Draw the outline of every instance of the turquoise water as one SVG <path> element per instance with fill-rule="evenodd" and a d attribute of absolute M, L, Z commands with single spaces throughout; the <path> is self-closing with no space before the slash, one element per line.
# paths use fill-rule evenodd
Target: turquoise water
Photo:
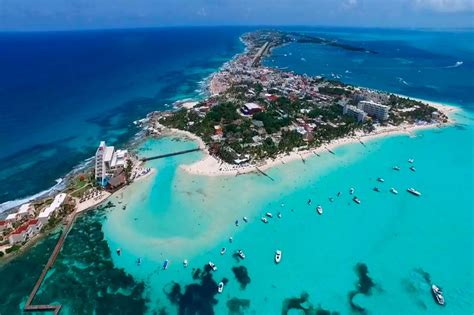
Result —
<path fill-rule="evenodd" d="M 127 210 L 111 211 L 103 227 L 110 248 L 122 248 L 122 256 L 113 255 L 114 263 L 145 283 L 150 292 L 152 308 L 175 308 L 163 292 L 170 290 L 174 281 L 183 287 L 192 282 L 193 268 L 202 268 L 211 259 L 219 269 L 211 275 L 215 282 L 228 279 L 223 294 L 214 296 L 217 302 L 214 308 L 216 314 L 228 313 L 228 301 L 234 298 L 250 301 L 245 314 L 280 314 L 285 299 L 299 297 L 305 291 L 315 309 L 320 308 L 344 314 L 352 313 L 348 295 L 357 288 L 358 275 L 355 270 L 357 264 L 365 264 L 375 285 L 370 291 L 370 295 L 356 294 L 352 301 L 372 314 L 471 314 L 474 306 L 472 245 L 473 205 L 468 193 L 473 190 L 473 153 L 462 144 L 472 143 L 472 117 L 461 111 L 456 118 L 464 124 L 453 127 L 417 132 L 415 137 L 397 136 L 368 142 L 366 147 L 356 144 L 337 148 L 335 157 L 328 153 L 303 162 L 297 161 L 268 171 L 275 181 L 256 175 L 208 178 L 187 175 L 178 165 L 199 159 L 199 154 L 148 163 L 158 170 L 156 176 L 128 189 L 123 198 L 128 203 Z M 142 150 L 143 155 L 192 146 L 191 142 L 164 139 L 147 141 Z M 442 308 L 434 303 L 426 276 L 444 289 L 447 305 Z M 246 266 L 251 282 L 243 289 L 231 270 L 237 266 Z M 278 266 L 272 262 L 275 249 L 283 250 L 283 260 Z M 347 191 L 353 186 L 363 204 L 356 205 Z M 269 210 L 275 215 L 268 225 L 263 224 L 259 218 Z M 415 187 L 424 194 L 418 199 L 404 191 L 409 187 Z M 244 250 L 247 259 L 239 262 L 231 255 L 238 249 Z M 409 170 L 408 158 L 415 158 L 416 173 Z M 314 208 L 318 203 L 324 207 L 324 215 L 318 216 Z M 167 271 L 160 270 L 165 259 L 171 260 Z M 182 268 L 183 259 L 189 259 L 189 269 Z M 391 186 L 399 190 L 398 196 L 389 192 Z M 228 247 L 225 256 L 219 254 L 221 247 Z M 393 165 L 401 165 L 400 173 L 391 169 Z M 245 214 L 250 220 L 246 225 L 241 219 Z M 385 183 L 377 183 L 377 177 L 384 177 Z M 372 190 L 376 185 L 383 191 L 378 193 Z M 142 264 L 138 267 L 135 260 L 142 257 Z M 236 219 L 241 220 L 238 228 L 233 224 Z M 207 284 L 198 289 L 206 293 Z M 308 197 L 312 199 L 313 205 L 307 206 Z M 228 236 L 233 236 L 233 244 L 228 243 Z M 282 219 L 275 217 L 281 210 Z"/>
<path fill-rule="evenodd" d="M 275 181 L 253 174 L 234 177 L 203 177 L 186 174 L 178 165 L 195 162 L 202 157 L 201 152 L 146 163 L 157 170 L 155 174 L 133 185 L 111 200 L 117 207 L 89 213 L 80 218 L 69 236 L 54 268 L 50 272 L 36 300 L 40 303 L 62 303 L 64 314 L 184 314 L 328 314 L 322 310 L 347 314 L 396 314 L 472 314 L 474 310 L 473 203 L 469 196 L 474 189 L 472 93 L 472 42 L 436 32 L 385 31 L 385 41 L 381 41 L 382 31 L 339 30 L 323 30 L 344 39 L 383 52 L 374 58 L 366 57 L 359 68 L 350 68 L 353 75 L 342 80 L 416 96 L 462 104 L 464 110 L 455 115 L 457 124 L 448 128 L 420 131 L 414 136 L 394 136 L 367 142 L 365 147 L 359 144 L 348 145 L 335 149 L 336 155 L 327 154 L 273 168 L 267 171 Z M 0 314 L 18 314 L 57 238 L 56 234 L 40 242 L 26 253 L 0 269 L 0 299 Z M 138 151 L 144 156 L 194 147 L 194 142 L 174 139 L 147 140 Z M 357 60 L 356 53 L 325 51 L 325 47 L 314 47 L 314 55 L 332 62 L 327 72 L 342 73 L 346 69 L 345 60 Z M 311 68 L 298 58 L 286 65 L 281 50 L 275 50 L 275 60 L 297 71 L 320 73 L 318 62 Z M 429 286 L 432 281 L 445 289 L 446 307 L 440 307 L 434 303 Z M 405 62 L 395 63 L 390 52 L 395 43 L 404 49 Z M 153 103 L 130 105 L 131 118 Z M 429 76 L 417 75 L 408 64 L 420 65 L 428 69 Z M 169 97 L 181 90 L 174 80 L 164 89 Z M 201 271 L 210 259 L 219 267 L 216 273 Z M 245 251 L 247 258 L 240 262 L 231 256 L 237 248 Z M 352 186 L 363 203 L 356 206 L 348 192 Z M 273 258 L 276 249 L 283 250 L 282 262 L 275 266 Z M 418 199 L 404 190 L 412 186 L 424 194 Z M 268 225 L 263 224 L 260 219 L 269 210 L 274 216 Z M 216 284 L 223 279 L 226 283 L 223 294 L 216 294 Z M 416 173 L 409 170 L 408 158 L 415 158 Z M 458 60 L 465 62 L 456 68 L 441 68 Z M 315 210 L 317 204 L 324 206 L 324 215 L 318 216 Z M 41 156 L 53 156 L 55 151 L 40 149 Z M 401 70 L 403 76 L 411 88 L 396 79 Z M 169 269 L 162 271 L 162 265 L 166 258 L 170 261 Z M 399 190 L 398 196 L 388 192 L 391 186 Z M 401 165 L 401 172 L 391 170 L 393 165 Z M 21 166 L 27 169 L 32 162 L 22 161 Z M 186 270 L 182 264 L 184 258 L 190 261 Z M 219 253 L 222 247 L 228 247 L 225 256 Z M 466 40 L 473 32 L 459 35 Z M 123 250 L 120 257 L 114 251 L 119 247 Z M 243 215 L 249 217 L 249 223 L 242 222 Z M 379 194 L 371 189 L 376 186 L 382 190 Z M 379 176 L 386 180 L 383 184 L 376 181 Z M 440 45 L 450 38 L 449 47 Z M 241 220 L 238 228 L 233 224 L 236 219 Z M 16 170 L 5 167 L 6 174 Z M 136 262 L 139 257 L 143 260 L 139 267 Z M 282 219 L 275 218 L 278 212 L 282 213 Z M 293 47 L 294 57 L 300 49 Z M 190 82 L 199 80 L 197 73 Z M 306 46 L 305 55 L 312 51 Z M 310 197 L 313 205 L 306 205 Z"/>

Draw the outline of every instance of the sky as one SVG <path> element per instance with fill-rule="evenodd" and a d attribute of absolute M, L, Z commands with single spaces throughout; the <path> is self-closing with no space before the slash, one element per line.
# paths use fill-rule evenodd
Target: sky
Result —
<path fill-rule="evenodd" d="M 120 28 L 205 25 L 294 25 L 376 27 L 431 28 L 474 27 L 474 0 L 0 0 L 0 31 L 27 31 L 85 29 Z"/>

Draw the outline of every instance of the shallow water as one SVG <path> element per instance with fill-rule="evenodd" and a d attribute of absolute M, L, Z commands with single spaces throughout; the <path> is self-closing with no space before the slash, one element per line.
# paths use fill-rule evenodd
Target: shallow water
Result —
<path fill-rule="evenodd" d="M 156 175 L 123 193 L 127 209 L 111 211 L 103 227 L 109 246 L 122 248 L 122 256 L 113 256 L 114 263 L 147 284 L 153 307 L 173 308 L 163 291 L 169 292 L 174 282 L 184 286 L 193 282 L 192 273 L 195 268 L 203 268 L 210 259 L 218 265 L 218 271 L 212 274 L 212 281 L 228 280 L 223 293 L 204 300 L 211 304 L 214 297 L 219 302 L 213 307 L 216 314 L 228 313 L 228 302 L 234 298 L 249 300 L 248 313 L 279 314 L 286 298 L 299 298 L 305 291 L 315 310 L 319 307 L 346 315 L 362 307 L 370 313 L 397 314 L 457 314 L 468 313 L 473 308 L 472 257 L 466 248 L 472 248 L 472 203 L 468 193 L 473 189 L 472 172 L 472 152 L 461 145 L 472 142 L 472 124 L 461 128 L 454 127 L 417 132 L 416 137 L 398 136 L 367 142 L 366 147 L 356 144 L 337 148 L 335 157 L 328 153 L 308 159 L 305 164 L 299 161 L 268 170 L 275 182 L 258 175 L 212 178 L 193 176 L 184 173 L 177 165 L 200 158 L 198 154 L 148 164 L 159 169 Z M 144 155 L 194 145 L 191 143 L 165 139 L 146 142 Z M 448 302 L 445 308 L 438 307 L 432 299 L 426 275 L 443 287 Z M 358 273 L 356 268 L 359 264 L 368 266 L 368 278 L 361 277 L 362 282 L 374 281 L 374 287 L 352 297 L 353 309 L 348 296 L 357 292 Z M 246 266 L 251 282 L 243 289 L 232 271 L 235 266 Z M 282 264 L 277 265 L 272 262 L 275 249 L 283 250 Z M 363 203 L 356 206 L 348 192 L 352 186 Z M 245 251 L 247 258 L 241 262 L 231 255 L 239 248 Z M 259 219 L 268 210 L 275 215 L 266 226 Z M 424 194 L 419 198 L 408 194 L 405 189 L 413 186 Z M 408 157 L 415 159 L 416 173 L 409 170 Z M 324 215 L 318 216 L 315 210 L 317 203 L 324 207 Z M 170 259 L 170 267 L 165 271 L 160 268 L 165 259 Z M 188 269 L 183 269 L 182 262 L 186 258 L 190 263 Z M 398 188 L 398 196 L 388 192 L 391 187 Z M 400 165 L 402 170 L 398 172 L 391 169 L 392 165 Z M 225 256 L 219 254 L 221 247 L 228 247 Z M 210 290 L 203 279 L 203 286 L 196 290 Z M 137 256 L 144 260 L 141 266 L 136 265 Z M 377 185 L 383 192 L 377 193 L 371 189 Z M 240 220 L 245 214 L 249 219 L 249 224 Z M 376 182 L 377 177 L 384 177 L 385 183 Z M 233 244 L 228 243 L 228 236 L 233 236 Z M 282 213 L 282 219 L 275 218 L 278 212 Z M 312 206 L 307 205 L 308 198 L 312 198 Z M 238 218 L 239 226 L 233 224 Z"/>

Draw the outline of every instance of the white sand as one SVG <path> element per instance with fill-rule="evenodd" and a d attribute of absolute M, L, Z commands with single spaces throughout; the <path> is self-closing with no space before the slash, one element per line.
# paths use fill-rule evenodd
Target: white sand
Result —
<path fill-rule="evenodd" d="M 353 143 L 364 142 L 380 137 L 405 134 L 412 135 L 414 131 L 424 129 L 429 129 L 446 126 L 454 123 L 451 116 L 460 108 L 453 106 L 449 106 L 438 103 L 420 100 L 436 108 L 441 112 L 448 116 L 449 122 L 445 124 L 409 125 L 405 124 L 398 126 L 378 127 L 374 132 L 367 134 L 360 132 L 353 136 L 343 138 L 335 140 L 330 143 L 317 148 L 292 152 L 287 154 L 282 154 L 273 159 L 267 159 L 256 164 L 238 165 L 229 164 L 218 160 L 214 157 L 206 153 L 206 157 L 199 161 L 189 165 L 182 165 L 181 168 L 191 174 L 207 176 L 233 176 L 257 171 L 256 166 L 261 170 L 265 170 L 274 166 L 297 160 L 305 159 L 323 152 L 331 151 L 340 146 Z M 177 130 L 172 130 L 197 141 L 202 149 L 205 145 L 201 138 L 191 133 Z"/>

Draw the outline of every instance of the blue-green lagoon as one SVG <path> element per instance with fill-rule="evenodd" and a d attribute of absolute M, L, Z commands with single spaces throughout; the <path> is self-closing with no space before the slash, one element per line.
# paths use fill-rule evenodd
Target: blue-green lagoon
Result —
<path fill-rule="evenodd" d="M 112 255 L 114 264 L 145 284 L 149 294 L 151 311 L 164 307 L 170 310 L 180 307 L 170 301 L 169 293 L 177 282 L 183 295 L 187 284 L 204 282 L 193 294 L 200 296 L 182 304 L 181 308 L 203 307 L 201 303 L 211 303 L 216 314 L 232 313 L 228 308 L 239 304 L 246 314 L 281 314 L 285 304 L 299 305 L 297 300 L 286 301 L 308 293 L 308 301 L 301 306 L 347 314 L 363 309 L 372 314 L 469 314 L 474 307 L 472 239 L 473 203 L 469 193 L 473 191 L 472 114 L 458 112 L 454 117 L 458 123 L 450 127 L 416 132 L 416 137 L 395 136 L 369 141 L 366 145 L 352 144 L 337 148 L 334 155 L 327 153 L 307 159 L 305 163 L 298 161 L 272 168 L 267 172 L 275 181 L 254 173 L 235 177 L 207 177 L 190 175 L 178 166 L 201 159 L 201 153 L 150 162 L 146 166 L 156 168 L 156 174 L 126 189 L 122 195 L 126 210 L 119 207 L 107 214 L 103 229 L 110 249 L 122 248 L 122 256 Z M 193 142 L 180 139 L 165 138 L 157 140 L 147 140 L 138 153 L 144 156 L 195 146 Z M 202 268 L 212 260 L 219 270 L 210 273 L 214 282 L 228 279 L 222 294 L 218 294 L 208 278 L 192 280 L 196 268 Z M 438 283 L 444 290 L 447 303 L 445 307 L 436 306 L 430 292 L 430 282 Z M 246 285 L 237 280 L 232 268 L 241 266 L 246 268 L 250 282 Z M 362 202 L 360 206 L 353 202 L 349 190 L 353 186 Z M 407 187 L 414 187 L 423 193 L 419 198 L 406 192 Z M 282 263 L 274 264 L 274 251 L 282 250 Z M 231 255 L 241 248 L 247 256 L 243 261 Z M 259 218 L 272 211 L 274 217 L 265 225 Z M 409 170 L 409 157 L 415 159 L 416 173 Z M 325 210 L 321 217 L 314 209 L 319 203 Z M 162 270 L 164 259 L 170 259 L 169 269 Z M 392 186 L 400 192 L 397 196 L 389 192 Z M 189 267 L 183 268 L 183 259 L 189 260 Z M 392 170 L 393 165 L 400 165 L 401 171 Z M 222 247 L 228 248 L 224 255 L 219 254 Z M 376 182 L 378 177 L 384 177 L 385 183 Z M 199 294 L 211 289 L 215 294 Z M 242 216 L 250 218 L 248 223 L 243 223 Z M 376 185 L 382 192 L 372 191 Z M 278 212 L 282 212 L 282 218 L 275 217 Z M 364 265 L 368 270 L 368 278 L 364 272 Z M 300 314 L 295 309 L 288 314 Z"/>

